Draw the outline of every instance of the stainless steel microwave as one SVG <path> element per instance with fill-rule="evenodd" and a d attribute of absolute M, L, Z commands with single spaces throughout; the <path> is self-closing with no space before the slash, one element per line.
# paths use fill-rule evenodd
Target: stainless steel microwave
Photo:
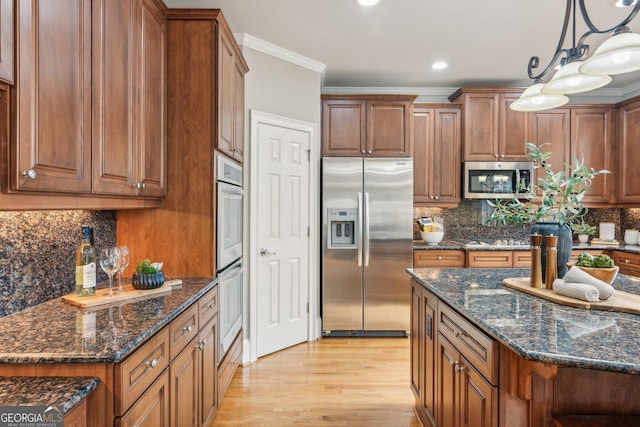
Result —
<path fill-rule="evenodd" d="M 470 161 L 464 163 L 463 174 L 463 197 L 467 199 L 488 199 L 509 198 L 518 197 L 519 194 L 526 192 L 526 188 L 530 187 L 531 180 L 534 175 L 532 162 L 516 162 L 506 161 L 486 162 Z"/>

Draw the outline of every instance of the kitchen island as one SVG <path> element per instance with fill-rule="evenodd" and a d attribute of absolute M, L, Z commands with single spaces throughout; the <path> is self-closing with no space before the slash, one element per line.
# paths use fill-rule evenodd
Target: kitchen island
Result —
<path fill-rule="evenodd" d="M 202 379 L 215 388 L 216 381 L 217 281 L 211 277 L 183 279 L 181 287 L 161 296 L 83 309 L 66 303 L 58 298 L 0 319 L 0 377 L 97 377 L 100 381 L 96 388 L 87 398 L 87 426 L 134 425 L 150 413 L 159 422 L 167 422 L 169 418 L 169 392 L 169 383 L 180 381 L 181 377 L 170 376 L 186 356 L 192 357 L 190 366 L 199 367 L 212 364 L 211 377 Z M 190 418 L 196 410 L 212 409 L 198 404 L 199 396 L 189 394 L 189 389 L 180 388 L 191 406 Z M 198 386 L 199 378 L 194 383 L 195 390 L 202 391 Z M 214 396 L 208 400 L 215 406 L 217 400 Z M 177 410 L 170 413 L 176 417 Z"/>
<path fill-rule="evenodd" d="M 412 308 L 412 388 L 416 397 L 416 411 L 424 425 L 459 425 L 460 417 L 467 416 L 489 426 L 571 426 L 574 419 L 583 424 L 585 415 L 599 422 L 614 415 L 625 418 L 626 423 L 640 422 L 640 403 L 636 397 L 640 391 L 640 315 L 580 309 L 561 305 L 502 286 L 503 278 L 529 276 L 529 269 L 504 269 L 445 268 L 441 269 L 409 269 L 413 291 Z M 613 284 L 616 289 L 640 294 L 640 278 L 620 274 Z"/>

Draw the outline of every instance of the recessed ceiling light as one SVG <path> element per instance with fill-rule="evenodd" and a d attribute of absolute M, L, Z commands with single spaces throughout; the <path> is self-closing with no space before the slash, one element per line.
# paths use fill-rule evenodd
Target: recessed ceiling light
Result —
<path fill-rule="evenodd" d="M 358 0 L 358 3 L 363 6 L 371 6 L 376 4 L 380 1 L 378 0 Z M 619 0 L 621 1 L 623 0 Z"/>
<path fill-rule="evenodd" d="M 448 64 L 446 62 L 442 61 L 438 61 L 432 64 L 432 68 L 436 70 L 441 70 L 447 68 Z"/>
<path fill-rule="evenodd" d="M 633 6 L 638 1 L 636 0 L 615 0 L 610 4 L 614 7 L 616 7 L 620 8 Z"/>

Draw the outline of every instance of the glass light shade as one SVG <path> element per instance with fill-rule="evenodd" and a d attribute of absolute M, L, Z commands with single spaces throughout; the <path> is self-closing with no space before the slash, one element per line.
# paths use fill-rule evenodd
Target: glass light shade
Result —
<path fill-rule="evenodd" d="M 549 95 L 541 93 L 541 89 L 544 85 L 544 83 L 535 83 L 524 91 L 518 100 L 514 101 L 510 106 L 510 109 L 514 111 L 521 111 L 525 112 L 530 111 L 539 111 L 551 109 L 559 107 L 568 103 L 569 98 L 563 95 Z"/>
<path fill-rule="evenodd" d="M 600 88 L 606 85 L 612 81 L 611 77 L 607 75 L 593 75 L 580 73 L 579 69 L 583 62 L 581 61 L 574 61 L 565 65 L 559 70 L 556 73 L 552 79 L 542 87 L 541 92 L 544 94 L 571 94 L 584 92 Z"/>
<path fill-rule="evenodd" d="M 603 42 L 589 59 L 585 60 L 580 69 L 581 73 L 593 75 L 615 75 L 640 70 L 640 35 L 629 32 L 623 32 L 615 35 Z"/>

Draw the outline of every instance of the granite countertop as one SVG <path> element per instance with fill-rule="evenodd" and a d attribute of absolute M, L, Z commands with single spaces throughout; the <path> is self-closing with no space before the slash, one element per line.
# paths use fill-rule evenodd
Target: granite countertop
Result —
<path fill-rule="evenodd" d="M 64 302 L 58 298 L 0 319 L 0 363 L 92 363 L 119 362 L 138 346 L 166 325 L 211 288 L 218 284 L 212 277 L 183 279 L 182 287 L 161 296 L 130 302 L 117 303 L 111 306 L 103 306 L 90 309 L 77 307 Z"/>
<path fill-rule="evenodd" d="M 640 374 L 640 315 L 573 308 L 555 303 L 503 286 L 502 279 L 510 277 L 528 277 L 530 269 L 483 269 L 475 268 L 437 269 L 407 269 L 409 274 L 449 305 L 485 332 L 525 359 L 545 363 L 636 374 Z M 612 285 L 618 290 L 640 294 L 640 278 L 619 274 Z"/>
<path fill-rule="evenodd" d="M 65 415 L 100 385 L 100 380 L 95 377 L 0 377 L 0 405 L 5 406 L 58 406 Z"/>

